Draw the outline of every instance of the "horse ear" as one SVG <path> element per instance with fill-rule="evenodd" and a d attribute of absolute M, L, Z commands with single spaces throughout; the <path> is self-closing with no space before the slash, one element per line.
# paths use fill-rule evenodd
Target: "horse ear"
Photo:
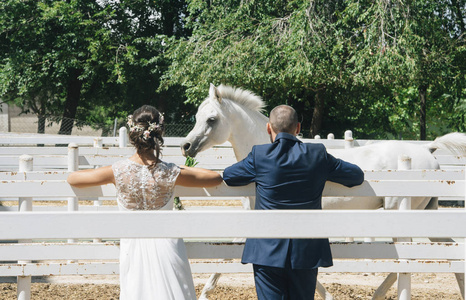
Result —
<path fill-rule="evenodd" d="M 222 97 L 220 92 L 219 91 L 215 86 L 215 85 L 211 83 L 210 85 L 209 94 L 209 98 L 214 99 L 216 99 L 220 104 L 222 101 Z"/>

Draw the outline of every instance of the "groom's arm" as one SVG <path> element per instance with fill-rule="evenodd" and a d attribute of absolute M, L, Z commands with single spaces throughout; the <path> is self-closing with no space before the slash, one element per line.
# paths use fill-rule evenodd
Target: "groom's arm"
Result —
<path fill-rule="evenodd" d="M 340 159 L 338 159 L 327 153 L 327 157 L 330 168 L 328 179 L 330 181 L 342 184 L 348 187 L 356 186 L 362 184 L 364 180 L 364 172 L 360 168 L 360 167 L 354 164 L 345 161 Z"/>
<path fill-rule="evenodd" d="M 230 186 L 240 186 L 247 185 L 255 181 L 256 173 L 254 166 L 254 147 L 247 157 L 243 160 L 225 169 L 223 174 L 223 178 L 226 184 Z"/>

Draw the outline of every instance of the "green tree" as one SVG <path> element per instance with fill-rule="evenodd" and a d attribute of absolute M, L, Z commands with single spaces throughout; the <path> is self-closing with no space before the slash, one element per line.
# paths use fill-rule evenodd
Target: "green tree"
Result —
<path fill-rule="evenodd" d="M 112 123 L 115 118 L 122 118 L 142 104 L 152 104 L 160 107 L 162 111 L 183 106 L 184 97 L 182 91 L 176 86 L 162 93 L 156 93 L 159 78 L 170 63 L 162 55 L 172 37 L 181 37 L 190 33 L 185 29 L 181 16 L 186 14 L 186 6 L 184 1 L 157 1 L 145 0 L 141 1 L 73 0 L 68 1 L 46 0 L 33 1 L 8 0 L 0 2 L 0 97 L 5 101 L 18 103 L 25 112 L 32 112 L 39 116 L 39 132 L 43 132 L 45 117 L 61 114 L 60 134 L 71 134 L 74 118 L 99 123 Z"/>
<path fill-rule="evenodd" d="M 89 36 L 89 29 L 96 26 L 96 21 L 89 19 L 90 13 L 97 8 L 97 4 L 93 3 L 81 4 L 76 1 L 12 1 L 3 1 L 0 5 L 0 53 L 1 97 L 7 101 L 13 101 L 20 105 L 25 112 L 32 112 L 38 115 L 39 119 L 38 131 L 43 133 L 46 115 L 62 112 L 64 118 L 74 118 L 80 96 L 85 67 L 83 63 L 88 57 L 87 48 Z M 60 133 L 70 132 L 72 127 L 67 126 L 69 120 L 67 119 L 61 124 Z"/>
<path fill-rule="evenodd" d="M 206 94 L 209 83 L 227 83 L 249 89 L 262 96 L 270 106 L 285 102 L 294 106 L 303 114 L 305 128 L 309 128 L 310 136 L 345 127 L 367 137 L 402 137 L 414 128 L 425 128 L 425 112 L 443 109 L 442 122 L 447 123 L 460 117 L 450 118 L 454 107 L 445 103 L 452 99 L 459 104 L 464 97 L 464 41 L 461 29 L 465 6 L 454 1 L 318 1 L 211 1 L 191 0 L 188 7 L 190 13 L 186 24 L 194 30 L 192 36 L 173 45 L 168 54 L 173 62 L 162 83 L 162 89 L 175 84 L 184 85 L 188 102 L 199 103 Z M 419 99 L 426 99 L 427 94 L 438 96 L 424 109 Z M 434 125 L 440 131 L 449 129 Z M 413 86 L 417 95 L 413 98 Z"/>
<path fill-rule="evenodd" d="M 463 97 L 457 88 L 464 85 L 464 63 L 458 60 L 459 51 L 464 45 L 464 22 L 463 18 L 466 7 L 464 3 L 460 6 L 457 1 L 394 1 L 380 0 L 375 2 L 371 1 L 350 1 L 345 13 L 349 16 L 348 28 L 353 26 L 352 31 L 359 34 L 358 45 L 353 58 L 355 81 L 357 85 L 381 85 L 389 89 L 387 106 L 396 106 L 395 113 L 387 114 L 393 123 L 403 122 L 407 127 L 419 129 L 421 139 L 427 139 L 427 115 L 429 111 L 436 112 L 434 122 L 438 117 L 440 112 L 445 115 L 453 113 L 453 106 L 444 104 L 446 99 L 457 101 Z M 392 130 L 403 131 L 396 123 Z M 437 98 L 428 101 L 429 96 Z M 446 119 L 442 118 L 442 122 L 447 123 Z"/>
<path fill-rule="evenodd" d="M 181 84 L 186 87 L 188 102 L 198 103 L 206 93 L 209 82 L 233 84 L 250 89 L 263 97 L 270 106 L 285 102 L 300 107 L 302 112 L 310 111 L 310 131 L 312 136 L 320 132 L 324 113 L 326 92 L 334 87 L 348 84 L 345 62 L 348 53 L 345 45 L 346 33 L 338 29 L 338 13 L 344 6 L 344 1 L 226 1 L 218 2 L 189 1 L 190 17 L 187 24 L 193 28 L 193 34 L 189 39 L 183 40 L 170 51 L 170 58 L 174 61 L 165 77 L 164 86 L 172 84 Z"/>

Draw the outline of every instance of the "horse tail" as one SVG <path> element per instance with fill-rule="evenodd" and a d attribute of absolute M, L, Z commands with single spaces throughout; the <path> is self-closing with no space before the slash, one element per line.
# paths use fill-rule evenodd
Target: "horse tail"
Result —
<path fill-rule="evenodd" d="M 457 132 L 453 132 L 455 133 L 450 133 L 443 136 L 437 138 L 432 142 L 426 145 L 429 151 L 432 153 L 438 149 L 446 149 L 457 155 L 466 155 L 466 134 Z"/>

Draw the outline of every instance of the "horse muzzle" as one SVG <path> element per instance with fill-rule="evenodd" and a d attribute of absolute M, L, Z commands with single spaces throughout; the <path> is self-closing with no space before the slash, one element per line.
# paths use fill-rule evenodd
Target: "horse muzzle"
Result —
<path fill-rule="evenodd" d="M 183 156 L 188 157 L 194 157 L 196 156 L 198 152 L 197 149 L 194 149 L 193 144 L 189 142 L 183 142 L 185 143 L 181 143 L 181 151 Z"/>

